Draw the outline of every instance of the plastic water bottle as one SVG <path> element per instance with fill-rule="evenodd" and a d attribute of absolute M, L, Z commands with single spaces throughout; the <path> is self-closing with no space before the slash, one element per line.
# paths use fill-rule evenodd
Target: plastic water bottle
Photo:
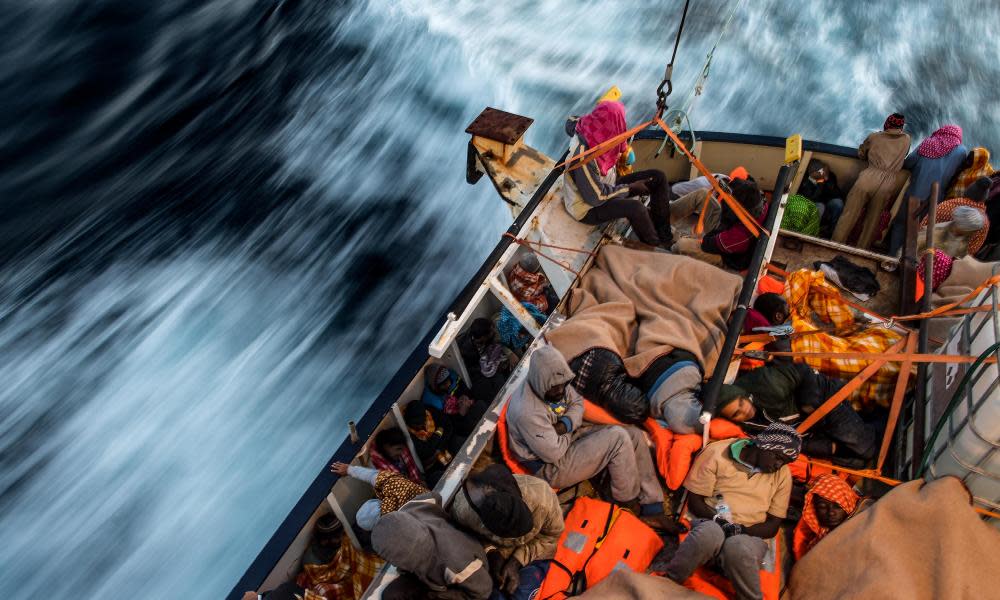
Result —
<path fill-rule="evenodd" d="M 726 503 L 722 494 L 717 494 L 715 497 L 716 504 L 715 506 L 716 514 L 729 522 L 732 522 L 732 515 L 731 510 L 727 503 Z"/>

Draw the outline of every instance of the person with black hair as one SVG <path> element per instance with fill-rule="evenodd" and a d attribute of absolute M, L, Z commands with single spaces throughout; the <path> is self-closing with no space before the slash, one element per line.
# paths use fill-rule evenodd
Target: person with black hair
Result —
<path fill-rule="evenodd" d="M 811 159 L 807 167 L 807 175 L 801 183 L 798 189 L 798 194 L 807 198 L 815 204 L 820 214 L 821 222 L 820 236 L 826 238 L 830 236 L 844 208 L 844 195 L 838 184 L 837 177 L 827 164 L 817 159 Z"/>
<path fill-rule="evenodd" d="M 399 473 L 418 483 L 423 483 L 423 478 L 409 449 L 403 431 L 396 427 L 380 430 L 375 436 L 369 451 L 372 467 L 381 470 L 387 470 Z"/>
<path fill-rule="evenodd" d="M 791 316 L 788 304 L 782 295 L 769 292 L 759 295 L 755 300 L 752 308 L 747 311 L 743 332 L 745 334 L 754 333 L 755 328 L 764 327 L 774 327 L 782 324 Z"/>
<path fill-rule="evenodd" d="M 756 239 L 727 203 L 723 203 L 718 225 L 699 242 L 696 238 L 681 238 L 674 247 L 675 251 L 720 267 L 724 266 L 738 271 L 748 268 Z M 756 182 L 750 179 L 744 180 L 732 180 L 730 185 L 733 197 L 753 219 L 762 225 L 767 212 L 768 205 L 764 200 Z"/>
<path fill-rule="evenodd" d="M 456 449 L 453 441 L 454 435 L 450 421 L 443 413 L 416 400 L 408 403 L 404 411 L 404 420 L 409 432 L 418 457 L 422 464 L 425 478 L 429 487 L 433 487 L 443 474 L 444 470 L 453 458 L 453 453 Z"/>
<path fill-rule="evenodd" d="M 473 533 L 487 544 L 487 556 L 491 573 L 498 588 L 509 593 L 517 587 L 520 569 L 533 561 L 550 559 L 554 556 L 559 539 L 564 529 L 563 514 L 556 494 L 546 482 L 530 475 L 514 474 L 504 465 L 494 464 L 481 471 L 470 475 L 454 498 L 451 507 L 451 515 L 454 521 Z"/>

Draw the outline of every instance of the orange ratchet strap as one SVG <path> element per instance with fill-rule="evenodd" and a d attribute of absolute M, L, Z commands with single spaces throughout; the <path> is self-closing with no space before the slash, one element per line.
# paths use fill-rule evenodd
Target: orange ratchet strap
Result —
<path fill-rule="evenodd" d="M 603 155 L 612 150 L 639 132 L 652 125 L 654 121 L 651 120 L 641 124 L 601 143 L 580 154 L 567 158 L 567 160 L 553 168 L 555 169 L 565 166 L 567 171 L 572 171 Z"/>
<path fill-rule="evenodd" d="M 719 185 L 714 176 L 697 157 L 690 152 L 680 139 L 660 118 L 656 117 L 654 121 L 663 129 L 673 142 L 697 169 L 704 175 L 711 185 L 715 193 L 726 202 L 742 223 L 755 237 L 759 237 L 761 231 L 770 236 L 770 232 L 758 223 L 749 214 L 744 207 Z M 703 217 L 706 210 L 702 210 L 702 215 L 699 219 L 699 226 L 703 229 Z"/>

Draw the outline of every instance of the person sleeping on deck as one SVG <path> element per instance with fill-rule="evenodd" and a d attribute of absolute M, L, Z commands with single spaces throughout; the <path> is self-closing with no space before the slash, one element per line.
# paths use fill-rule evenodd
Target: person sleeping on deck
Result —
<path fill-rule="evenodd" d="M 723 399 L 721 395 L 716 409 L 721 417 L 742 424 L 746 430 L 761 430 L 774 421 L 796 426 L 842 387 L 844 382 L 826 376 L 801 363 L 779 362 L 765 365 L 738 375 L 732 384 L 742 392 Z M 816 423 L 810 435 L 805 438 L 803 451 L 811 457 L 832 458 L 837 462 L 860 460 L 866 462 L 874 458 L 878 449 L 878 432 L 875 426 L 865 422 L 846 399 Z"/>
<path fill-rule="evenodd" d="M 589 225 L 599 225 L 622 217 L 626 217 L 642 244 L 669 249 L 673 242 L 670 224 L 669 203 L 670 187 L 664 174 L 657 170 L 642 170 L 617 178 L 613 168 L 628 147 L 623 140 L 618 146 L 581 166 L 564 172 L 564 205 L 574 219 Z M 625 106 L 619 101 L 602 101 L 590 113 L 579 118 L 573 117 L 566 122 L 566 133 L 572 138 L 569 150 L 570 159 L 627 131 Z M 650 196 L 650 205 L 648 209 L 637 196 Z"/>
<path fill-rule="evenodd" d="M 381 557 L 400 571 L 400 575 L 382 591 L 381 598 L 385 600 L 415 599 L 484 600 L 493 593 L 493 582 L 488 571 L 486 553 L 479 542 L 450 523 L 437 494 L 425 493 L 410 500 L 393 512 L 382 515 L 372 530 L 372 547 Z"/>
<path fill-rule="evenodd" d="M 559 299 L 542 269 L 540 262 L 535 254 L 531 253 L 524 255 L 511 269 L 507 276 L 508 287 L 513 295 L 518 301 L 534 305 L 544 315 L 550 314 L 557 304 Z"/>
<path fill-rule="evenodd" d="M 493 464 L 483 470 L 470 475 L 455 496 L 450 509 L 452 520 L 485 542 L 490 573 L 499 589 L 512 595 L 519 584 L 521 568 L 535 561 L 554 558 L 558 541 L 564 529 L 563 513 L 558 498 L 548 483 L 536 477 L 512 473 L 505 465 Z"/>
<path fill-rule="evenodd" d="M 788 320 L 790 313 L 788 303 L 782 295 L 769 292 L 761 294 L 754 300 L 753 307 L 747 311 L 743 329 L 744 334 L 760 333 L 756 328 L 766 328 L 775 327 L 783 324 Z"/>
<path fill-rule="evenodd" d="M 461 439 L 455 440 L 453 428 L 448 417 L 443 413 L 418 401 L 413 401 L 408 403 L 404 411 L 404 421 L 409 431 L 415 450 L 423 466 L 425 478 L 429 486 L 433 487 L 443 474 L 444 470 L 451 461 L 455 450 L 461 446 Z"/>
<path fill-rule="evenodd" d="M 423 404 L 440 411 L 449 417 L 459 438 L 464 439 L 475 430 L 482 416 L 488 408 L 488 404 L 480 400 L 473 400 L 471 392 L 458 375 L 444 365 L 433 363 L 424 368 L 425 389 L 421 399 Z"/>
<path fill-rule="evenodd" d="M 526 380 L 509 402 L 506 417 L 509 447 L 514 456 L 525 468 L 557 489 L 567 487 L 589 479 L 607 469 L 610 479 L 610 494 L 614 501 L 633 510 L 652 528 L 676 532 L 676 524 L 664 514 L 663 505 L 664 496 L 644 434 L 636 427 L 611 425 L 584 425 L 583 420 L 583 397 L 569 384 L 575 376 L 560 351 L 551 346 L 544 346 L 532 353 Z"/>
<path fill-rule="evenodd" d="M 753 439 L 724 440 L 711 443 L 698 455 L 683 486 L 688 490 L 688 511 L 693 515 L 691 531 L 681 543 L 665 570 L 667 577 L 682 584 L 701 566 L 711 562 L 721 563 L 722 570 L 732 583 L 738 599 L 761 598 L 760 567 L 767 551 L 766 540 L 774 537 L 787 514 L 792 485 L 791 475 L 787 466 L 798 457 L 802 439 L 791 426 L 774 423 Z M 729 510 L 717 510 L 723 502 Z"/>
<path fill-rule="evenodd" d="M 742 223 L 737 216 L 727 204 L 723 203 L 720 213 L 718 225 L 710 230 L 700 242 L 694 237 L 680 238 L 673 248 L 677 252 L 717 266 L 723 266 L 738 271 L 747 269 L 755 246 L 756 238 Z M 756 183 L 751 180 L 734 180 L 731 184 L 732 195 L 758 223 L 763 224 L 767 211 L 768 205 L 764 200 Z M 706 221 L 705 225 L 707 230 L 712 226 Z"/>
<path fill-rule="evenodd" d="M 487 404 L 491 403 L 506 381 L 518 359 L 512 351 L 499 343 L 493 322 L 485 318 L 477 318 L 471 323 L 468 331 L 457 338 L 459 350 L 470 377 L 471 390 L 474 398 Z"/>
<path fill-rule="evenodd" d="M 702 424 L 697 420 L 702 410 L 701 393 L 701 384 L 704 376 L 701 365 L 692 353 L 680 349 L 674 349 L 669 353 L 656 359 L 639 378 L 639 386 L 649 400 L 649 415 L 678 435 L 701 432 Z"/>
<path fill-rule="evenodd" d="M 381 470 L 387 470 L 397 472 L 417 483 L 424 483 L 421 473 L 407 445 L 405 436 L 399 428 L 391 427 L 380 431 L 375 435 L 372 446 L 369 450 L 369 455 L 372 467 Z"/>

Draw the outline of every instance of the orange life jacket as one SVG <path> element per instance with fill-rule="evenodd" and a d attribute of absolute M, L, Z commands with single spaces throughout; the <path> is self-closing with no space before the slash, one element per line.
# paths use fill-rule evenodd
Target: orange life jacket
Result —
<path fill-rule="evenodd" d="M 561 600 L 570 595 L 576 595 L 596 584 L 616 569 L 627 568 L 643 573 L 663 546 L 663 542 L 655 532 L 634 515 L 612 504 L 588 497 L 579 497 L 565 520 L 565 528 L 560 538 L 556 553 L 537 596 L 538 600 Z"/>
<path fill-rule="evenodd" d="M 529 470 L 525 468 L 513 454 L 510 449 L 506 421 L 506 417 L 509 401 L 502 409 L 498 418 L 496 429 L 495 438 L 499 446 L 500 452 L 504 462 L 513 473 L 518 474 L 532 474 Z"/>
<path fill-rule="evenodd" d="M 782 584 L 783 537 L 784 533 L 779 531 L 778 535 L 767 541 L 768 547 L 768 553 L 765 557 L 765 565 L 760 570 L 760 583 L 764 600 L 780 600 Z M 719 600 L 733 600 L 735 596 L 735 591 L 730 581 L 722 574 L 703 565 L 697 569 L 688 580 L 683 583 L 685 587 Z M 683 533 L 678 537 L 682 543 L 687 534 Z M 682 519 L 686 526 L 691 526 L 687 519 Z"/>

